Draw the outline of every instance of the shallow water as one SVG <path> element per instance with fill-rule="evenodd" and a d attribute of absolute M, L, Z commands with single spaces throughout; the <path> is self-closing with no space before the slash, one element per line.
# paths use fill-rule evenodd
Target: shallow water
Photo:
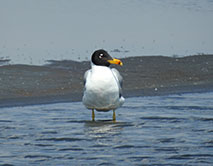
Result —
<path fill-rule="evenodd" d="M 8 164 L 13 165 L 88 165 L 189 165 L 213 165 L 213 93 L 197 93 L 195 94 L 187 94 L 166 96 L 154 97 L 146 97 L 128 98 L 124 106 L 117 110 L 117 122 L 110 121 L 112 117 L 112 112 L 104 113 L 96 113 L 96 122 L 91 122 L 91 112 L 85 109 L 81 102 L 40 105 L 22 107 L 0 108 L 0 165 Z"/>

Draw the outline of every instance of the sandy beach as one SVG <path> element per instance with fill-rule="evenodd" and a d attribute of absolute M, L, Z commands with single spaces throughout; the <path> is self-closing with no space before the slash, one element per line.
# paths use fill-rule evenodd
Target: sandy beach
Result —
<path fill-rule="evenodd" d="M 122 67 L 112 66 L 117 68 L 120 72 L 124 79 L 123 93 L 125 97 L 140 96 L 152 96 L 182 93 L 193 92 L 204 92 L 213 91 L 213 55 L 197 55 L 180 58 L 174 57 L 155 56 L 135 57 L 121 59 L 124 65 Z M 83 90 L 83 78 L 84 72 L 90 68 L 90 62 L 86 61 L 82 62 L 68 60 L 63 61 L 50 61 L 46 66 L 18 65 L 8 65 L 0 66 L 0 107 L 17 106 L 48 103 L 63 102 L 81 101 Z"/>

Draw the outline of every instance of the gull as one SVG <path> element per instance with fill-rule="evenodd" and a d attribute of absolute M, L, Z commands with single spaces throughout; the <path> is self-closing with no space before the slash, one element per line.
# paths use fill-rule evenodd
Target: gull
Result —
<path fill-rule="evenodd" d="M 92 55 L 91 60 L 91 69 L 87 70 L 84 75 L 84 92 L 82 101 L 86 108 L 92 110 L 92 121 L 95 121 L 95 114 L 94 110 L 102 112 L 106 112 L 112 110 L 113 110 L 113 121 L 116 121 L 116 117 L 115 110 L 118 108 L 122 106 L 125 100 L 123 96 L 122 95 L 122 83 L 123 79 L 118 70 L 114 68 L 110 68 L 110 64 L 114 64 L 122 66 L 124 64 L 120 61 L 122 60 L 112 58 L 105 50 L 101 49 L 100 50 L 96 50 Z"/>

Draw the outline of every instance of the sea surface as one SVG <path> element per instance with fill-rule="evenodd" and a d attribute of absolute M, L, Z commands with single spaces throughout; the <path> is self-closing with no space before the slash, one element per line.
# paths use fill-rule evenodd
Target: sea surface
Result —
<path fill-rule="evenodd" d="M 117 121 L 112 123 L 112 112 L 104 113 L 96 112 L 96 122 L 91 122 L 91 112 L 83 107 L 82 102 L 62 103 L 16 107 L 0 108 L 0 165 L 10 166 L 36 165 L 48 166 L 71 165 L 164 165 L 207 166 L 213 166 L 213 92 L 208 93 L 198 93 L 151 97 L 141 97 L 127 98 L 124 106 L 116 111 L 117 115 Z"/>
<path fill-rule="evenodd" d="M 160 55 L 180 57 L 197 54 L 213 54 L 213 49 L 212 45 L 213 41 L 213 20 L 213 0 L 115 0 L 92 0 L 88 1 L 82 0 L 75 1 L 65 0 L 61 1 L 53 0 L 36 0 L 32 1 L 26 0 L 11 1 L 5 0 L 0 0 L 0 21 L 1 25 L 0 32 L 1 39 L 0 42 L 0 60 L 9 60 L 10 64 L 44 65 L 49 60 L 67 60 L 84 61 L 90 59 L 91 54 L 97 49 L 104 48 L 114 57 L 119 58 L 138 56 Z"/>

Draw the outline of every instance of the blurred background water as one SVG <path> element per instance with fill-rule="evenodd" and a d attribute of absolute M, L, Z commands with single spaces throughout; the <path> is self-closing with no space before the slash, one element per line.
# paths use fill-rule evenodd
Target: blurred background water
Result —
<path fill-rule="evenodd" d="M 0 60 L 11 59 L 10 63 L 33 64 L 40 65 L 44 64 L 46 60 L 62 60 L 66 59 L 77 60 L 87 60 L 95 49 L 104 48 L 110 52 L 115 57 L 119 58 L 132 56 L 151 55 L 182 56 L 194 54 L 213 53 L 213 49 L 212 45 L 213 41 L 213 20 L 213 0 L 121 0 L 93 0 L 89 1 L 79 0 L 74 1 L 66 0 L 61 1 L 55 0 L 21 0 L 17 1 L 9 0 L 0 0 Z"/>
<path fill-rule="evenodd" d="M 83 107 L 82 102 L 48 104 L 20 107 L 15 107 L 1 108 L 0 115 L 0 165 L 14 165 L 18 166 L 29 165 L 50 165 L 54 166 L 63 165 L 162 165 L 209 166 L 213 165 L 213 92 L 209 93 L 200 93 L 150 97 L 142 97 L 128 98 L 124 106 L 116 111 L 117 115 L 117 123 L 110 121 L 112 117 L 112 112 L 104 113 L 96 113 L 96 122 L 90 121 L 91 117 L 91 112 Z"/>

